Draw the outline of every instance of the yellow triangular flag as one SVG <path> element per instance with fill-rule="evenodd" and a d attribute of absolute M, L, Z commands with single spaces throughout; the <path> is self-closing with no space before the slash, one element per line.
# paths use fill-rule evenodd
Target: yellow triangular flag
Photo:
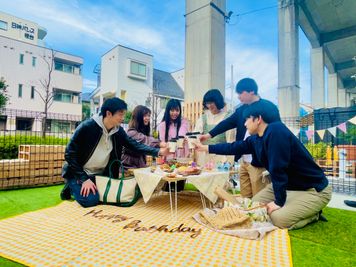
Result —
<path fill-rule="evenodd" d="M 354 116 L 354 117 L 348 120 L 350 122 L 355 125 L 356 125 L 356 116 Z"/>
<path fill-rule="evenodd" d="M 321 140 L 323 140 L 323 138 L 325 134 L 325 130 L 317 130 L 318 135 L 319 135 Z"/>

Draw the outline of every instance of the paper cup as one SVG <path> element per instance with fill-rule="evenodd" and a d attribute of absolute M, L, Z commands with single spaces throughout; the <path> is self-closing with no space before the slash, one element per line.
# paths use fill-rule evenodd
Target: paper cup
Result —
<path fill-rule="evenodd" d="M 195 136 L 189 136 L 188 139 L 188 145 L 189 149 L 194 149 L 195 147 L 194 143 L 197 142 L 197 137 Z"/>
<path fill-rule="evenodd" d="M 178 140 L 177 141 L 177 147 L 181 149 L 184 147 L 184 136 L 179 136 Z"/>
<path fill-rule="evenodd" d="M 171 153 L 175 153 L 176 152 L 177 142 L 178 141 L 169 141 L 168 144 L 169 148 L 169 152 Z"/>

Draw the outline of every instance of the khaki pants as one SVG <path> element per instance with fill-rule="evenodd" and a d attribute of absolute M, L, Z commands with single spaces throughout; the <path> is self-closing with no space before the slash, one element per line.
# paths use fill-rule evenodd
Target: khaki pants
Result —
<path fill-rule="evenodd" d="M 313 188 L 306 191 L 287 191 L 287 198 L 284 206 L 277 210 L 274 211 L 269 215 L 274 225 L 281 228 L 297 229 L 303 227 L 309 223 L 318 220 L 319 216 L 319 211 L 323 209 L 327 205 L 331 198 L 332 189 L 329 184 L 322 192 L 318 192 Z M 266 203 L 271 202 L 275 200 L 274 192 L 271 183 L 251 200 Z"/>
<path fill-rule="evenodd" d="M 266 187 L 266 185 L 270 183 L 269 179 L 265 179 L 262 174 L 265 169 L 252 166 L 250 163 L 242 162 L 239 172 L 240 180 L 240 187 L 241 195 L 244 197 L 252 198 L 254 196 L 260 191 L 264 188 Z"/>

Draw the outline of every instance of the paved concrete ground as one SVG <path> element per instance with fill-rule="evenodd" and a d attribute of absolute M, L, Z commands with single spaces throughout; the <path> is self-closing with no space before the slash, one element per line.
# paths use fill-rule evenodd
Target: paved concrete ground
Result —
<path fill-rule="evenodd" d="M 328 207 L 343 209 L 347 210 L 356 211 L 356 208 L 351 207 L 346 205 L 344 202 L 344 200 L 351 200 L 356 201 L 356 196 L 354 193 L 353 195 L 342 193 L 337 192 L 333 192 L 332 194 L 332 198 L 328 205 Z M 239 181 L 239 179 L 235 177 L 234 178 L 236 179 L 234 179 L 238 186 L 234 187 L 238 190 L 240 190 Z M 350 187 L 348 184 L 346 187 L 349 186 L 348 190 L 352 192 L 356 192 L 355 191 L 354 187 Z M 342 186 L 337 184 L 334 182 L 333 181 L 333 186 L 341 186 L 341 188 L 343 188 Z M 353 183 L 355 183 L 354 180 Z"/>
<path fill-rule="evenodd" d="M 356 208 L 351 207 L 344 204 L 344 200 L 351 200 L 356 201 L 356 195 L 350 195 L 339 193 L 333 192 L 332 194 L 332 198 L 328 205 L 328 207 L 343 209 L 348 210 L 356 211 Z"/>

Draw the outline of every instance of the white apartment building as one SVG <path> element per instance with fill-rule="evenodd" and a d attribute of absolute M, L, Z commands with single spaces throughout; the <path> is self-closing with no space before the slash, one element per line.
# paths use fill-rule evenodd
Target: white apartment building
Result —
<path fill-rule="evenodd" d="M 145 105 L 147 99 L 152 91 L 153 77 L 153 56 L 136 50 L 119 45 L 118 45 L 103 55 L 101 59 L 100 81 L 100 85 L 92 98 L 98 100 L 100 107 L 105 99 L 116 96 L 124 100 L 128 103 L 129 109 L 131 109 L 138 105 Z"/>
<path fill-rule="evenodd" d="M 79 96 L 82 91 L 82 81 L 81 70 L 83 63 L 83 58 L 53 50 L 37 44 L 42 44 L 46 31 L 35 23 L 12 16 L 4 13 L 0 13 L 0 77 L 4 78 L 8 86 L 7 90 L 10 98 L 8 103 L 4 109 L 0 111 L 0 130 L 24 130 L 41 131 L 42 119 L 44 115 L 45 102 L 50 104 L 47 115 L 46 128 L 49 132 L 70 132 L 74 130 L 75 123 L 81 120 L 82 109 Z M 46 84 L 49 79 L 49 71 L 53 63 L 53 70 L 50 76 L 51 81 L 49 85 L 49 94 L 46 94 Z M 48 101 L 42 101 L 47 95 L 54 99 Z"/>
<path fill-rule="evenodd" d="M 184 101 L 184 69 L 179 70 L 171 73 L 153 68 L 153 56 L 149 54 L 120 45 L 118 45 L 102 56 L 100 66 L 96 67 L 95 71 L 98 75 L 98 88 L 92 93 L 91 104 L 92 113 L 97 113 L 104 100 L 115 96 L 124 100 L 128 105 L 128 109 L 132 110 L 138 105 L 144 105 L 149 107 L 152 111 L 152 117 L 154 126 L 160 121 L 163 115 L 166 104 L 169 99 L 173 98 Z"/>

